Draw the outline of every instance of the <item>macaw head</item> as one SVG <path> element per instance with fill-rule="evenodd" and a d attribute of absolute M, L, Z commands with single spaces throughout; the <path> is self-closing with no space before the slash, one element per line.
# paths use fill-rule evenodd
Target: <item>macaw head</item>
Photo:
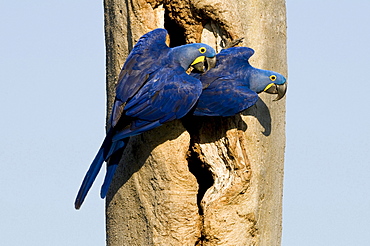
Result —
<path fill-rule="evenodd" d="M 192 66 L 197 70 L 201 72 L 207 71 L 215 66 L 216 62 L 216 53 L 214 49 L 208 45 L 201 43 L 191 43 L 193 44 L 188 44 L 176 47 L 172 49 L 172 53 L 175 59 L 177 59 L 182 67 L 186 70 L 191 66 Z"/>
<path fill-rule="evenodd" d="M 286 80 L 284 76 L 276 72 L 272 71 L 253 68 L 253 70 L 250 74 L 249 80 L 250 84 L 250 89 L 258 93 L 263 92 L 265 92 L 271 94 L 277 94 L 277 97 L 273 100 L 275 101 L 279 100 L 284 97 L 285 93 L 286 95 L 287 85 Z"/>

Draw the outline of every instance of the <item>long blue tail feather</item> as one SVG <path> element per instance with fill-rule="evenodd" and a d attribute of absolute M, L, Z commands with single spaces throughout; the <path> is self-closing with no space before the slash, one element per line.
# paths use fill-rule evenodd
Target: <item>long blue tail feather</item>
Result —
<path fill-rule="evenodd" d="M 113 142 L 111 149 L 114 149 L 114 153 L 108 155 L 109 161 L 108 159 L 107 165 L 107 169 L 105 178 L 103 184 L 101 188 L 101 192 L 100 194 L 102 199 L 104 199 L 105 198 L 110 186 L 112 180 L 121 158 L 124 150 L 129 139 L 130 138 L 127 138 L 120 141 Z M 111 153 L 111 152 L 112 151 L 108 152 Z"/>
<path fill-rule="evenodd" d="M 104 150 L 103 145 L 99 150 L 89 169 L 86 174 L 84 179 L 78 192 L 75 202 L 75 209 L 79 209 L 81 206 L 86 196 L 97 176 L 101 168 L 105 158 L 104 157 Z"/>
<path fill-rule="evenodd" d="M 118 161 L 118 162 L 107 166 L 107 171 L 103 184 L 101 188 L 101 192 L 100 195 L 103 200 L 105 198 L 110 186 L 112 180 L 117 167 L 118 167 L 118 165 L 119 159 Z M 120 158 L 116 158 L 118 159 Z"/>
<path fill-rule="evenodd" d="M 82 204 L 85 199 L 87 194 L 96 178 L 102 166 L 102 165 L 106 158 L 111 148 L 112 142 L 112 131 L 109 131 L 106 136 L 98 152 L 95 157 L 86 174 L 80 188 L 76 197 L 75 204 L 75 208 L 78 209 L 80 208 Z"/>

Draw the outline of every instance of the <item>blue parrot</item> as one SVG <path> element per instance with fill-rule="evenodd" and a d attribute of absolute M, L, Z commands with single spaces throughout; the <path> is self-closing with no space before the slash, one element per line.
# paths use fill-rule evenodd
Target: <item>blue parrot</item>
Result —
<path fill-rule="evenodd" d="M 213 48 L 205 44 L 196 43 L 170 48 L 166 45 L 167 30 L 163 29 L 155 29 L 141 37 L 130 53 L 119 75 L 115 99 L 110 120 L 110 127 L 102 144 L 87 172 L 79 190 L 75 202 L 75 208 L 79 209 L 102 166 L 105 160 L 107 164 L 107 172 L 101 190 L 101 198 L 105 197 L 124 149 L 130 137 L 160 126 L 166 122 L 181 118 L 191 110 L 197 101 L 202 91 L 202 84 L 200 80 L 187 74 L 186 70 L 191 66 L 203 72 L 214 67 L 216 54 Z"/>
<path fill-rule="evenodd" d="M 199 98 L 194 110 L 193 115 L 198 116 L 232 116 L 254 105 L 258 99 L 258 93 L 265 92 L 272 94 L 278 94 L 275 100 L 279 100 L 284 97 L 287 89 L 287 85 L 285 77 L 277 72 L 266 70 L 258 69 L 251 66 L 248 60 L 254 53 L 253 49 L 245 47 L 231 47 L 233 48 L 223 49 L 216 57 L 216 66 L 203 74 L 193 73 L 191 75 L 201 80 L 203 87 L 203 92 Z"/>

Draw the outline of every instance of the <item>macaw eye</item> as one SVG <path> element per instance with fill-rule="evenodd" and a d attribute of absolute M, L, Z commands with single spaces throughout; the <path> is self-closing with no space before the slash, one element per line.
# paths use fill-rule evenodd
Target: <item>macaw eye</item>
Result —
<path fill-rule="evenodd" d="M 200 49 L 199 47 L 199 52 L 203 54 L 204 53 L 206 52 L 206 48 L 205 47 L 201 47 Z"/>
<path fill-rule="evenodd" d="M 269 77 L 271 81 L 275 81 L 277 79 L 276 75 L 272 75 Z"/>

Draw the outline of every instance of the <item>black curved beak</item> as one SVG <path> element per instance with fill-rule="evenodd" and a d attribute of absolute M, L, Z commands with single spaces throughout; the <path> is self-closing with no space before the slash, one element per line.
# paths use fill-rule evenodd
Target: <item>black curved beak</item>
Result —
<path fill-rule="evenodd" d="M 192 65 L 192 66 L 196 71 L 193 72 L 199 72 L 203 73 L 209 71 L 210 69 L 215 67 L 216 63 L 216 57 L 205 57 L 204 61 L 202 61 Z"/>
<path fill-rule="evenodd" d="M 265 92 L 271 94 L 277 94 L 277 97 L 272 101 L 277 101 L 281 99 L 285 96 L 287 89 L 287 83 L 285 83 L 281 85 L 274 84 L 268 88 Z"/>
<path fill-rule="evenodd" d="M 206 57 L 207 69 L 206 71 L 210 70 L 210 69 L 215 67 L 216 65 L 216 56 L 212 57 L 209 57 L 211 58 Z"/>

